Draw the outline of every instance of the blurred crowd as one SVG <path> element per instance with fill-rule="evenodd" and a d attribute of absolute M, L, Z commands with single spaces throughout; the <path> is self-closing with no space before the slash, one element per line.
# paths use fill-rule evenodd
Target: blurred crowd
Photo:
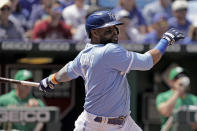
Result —
<path fill-rule="evenodd" d="M 143 8 L 139 8 L 137 4 L 136 0 L 117 0 L 117 4 L 114 8 L 109 8 L 98 6 L 98 0 L 1 0 L 0 5 L 0 40 L 20 40 L 24 41 L 35 40 L 69 40 L 78 41 L 82 43 L 87 43 L 88 39 L 85 28 L 85 21 L 87 16 L 94 11 L 99 10 L 107 9 L 111 9 L 115 14 L 117 19 L 125 23 L 125 24 L 119 27 L 120 33 L 119 37 L 119 41 L 122 42 L 145 44 L 156 43 L 161 39 L 163 33 L 167 31 L 170 28 L 175 28 L 181 31 L 185 34 L 186 38 L 179 43 L 183 44 L 187 44 L 196 43 L 197 39 L 197 23 L 190 21 L 187 16 L 188 10 L 188 1 L 184 0 L 154 0 L 151 2 L 146 4 Z"/>

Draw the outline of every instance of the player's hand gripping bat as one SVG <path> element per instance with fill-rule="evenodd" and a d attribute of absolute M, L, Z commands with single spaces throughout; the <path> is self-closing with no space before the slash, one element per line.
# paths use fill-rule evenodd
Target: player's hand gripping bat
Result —
<path fill-rule="evenodd" d="M 19 84 L 24 86 L 31 87 L 38 87 L 39 85 L 39 83 L 35 82 L 26 81 L 16 80 L 8 78 L 0 77 L 0 82 L 7 83 Z"/>

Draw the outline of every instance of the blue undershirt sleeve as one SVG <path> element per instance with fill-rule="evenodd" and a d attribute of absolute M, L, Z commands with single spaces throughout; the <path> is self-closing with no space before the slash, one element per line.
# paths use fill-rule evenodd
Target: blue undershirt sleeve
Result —
<path fill-rule="evenodd" d="M 163 55 L 168 45 L 168 41 L 165 39 L 161 39 L 155 47 L 155 49 L 159 50 L 161 53 Z"/>

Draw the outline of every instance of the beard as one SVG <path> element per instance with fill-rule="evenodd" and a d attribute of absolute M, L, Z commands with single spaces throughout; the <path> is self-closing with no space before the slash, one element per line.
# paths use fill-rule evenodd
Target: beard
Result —
<path fill-rule="evenodd" d="M 114 35 L 114 31 L 113 33 L 112 30 L 104 32 L 105 33 L 100 34 L 100 38 L 101 38 L 99 43 L 104 44 L 105 45 L 109 43 L 113 43 L 118 44 L 118 39 L 119 29 L 115 26 L 116 33 Z"/>
<path fill-rule="evenodd" d="M 100 42 L 100 43 L 105 45 L 109 43 L 113 43 L 117 44 L 118 42 L 118 40 L 108 39 L 102 39 Z"/>
<path fill-rule="evenodd" d="M 118 36 L 116 39 L 115 36 L 111 36 L 113 37 L 107 39 L 104 37 L 102 37 L 101 41 L 100 39 L 100 43 L 105 44 L 109 43 L 113 43 L 118 44 Z M 115 28 L 117 32 L 117 34 L 119 34 L 119 30 L 115 25 Z"/>

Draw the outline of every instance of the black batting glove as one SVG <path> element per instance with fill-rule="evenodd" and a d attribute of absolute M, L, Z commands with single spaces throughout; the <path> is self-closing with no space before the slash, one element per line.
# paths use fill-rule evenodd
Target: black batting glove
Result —
<path fill-rule="evenodd" d="M 184 38 L 184 34 L 182 32 L 175 30 L 177 29 L 172 28 L 170 29 L 166 32 L 163 34 L 163 39 L 166 39 L 167 40 L 169 45 L 171 45 L 178 41 L 179 40 Z"/>

